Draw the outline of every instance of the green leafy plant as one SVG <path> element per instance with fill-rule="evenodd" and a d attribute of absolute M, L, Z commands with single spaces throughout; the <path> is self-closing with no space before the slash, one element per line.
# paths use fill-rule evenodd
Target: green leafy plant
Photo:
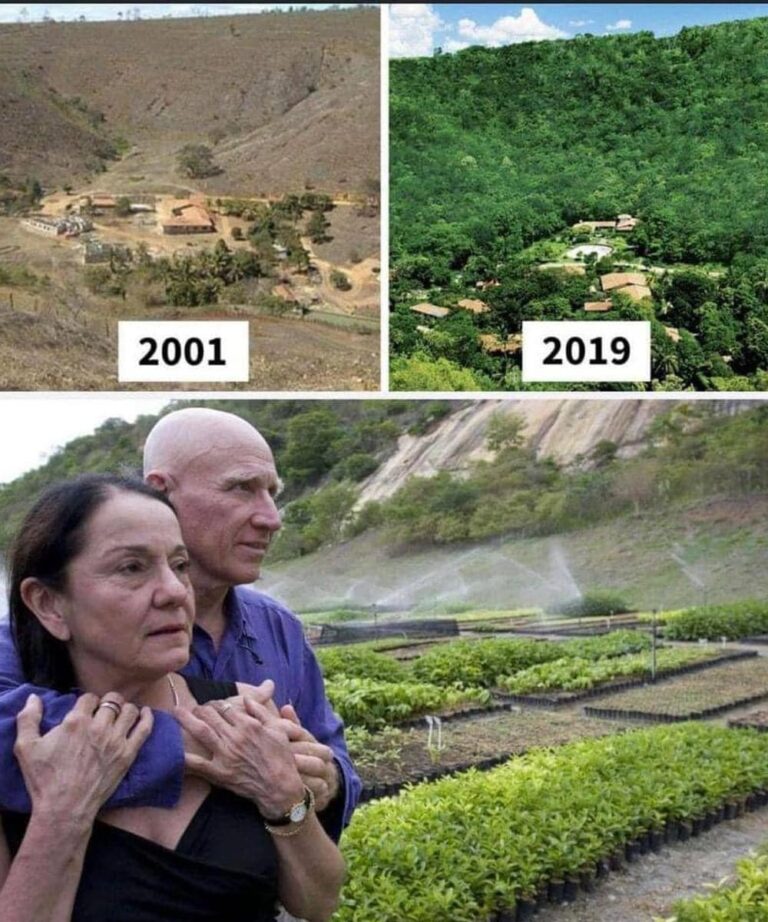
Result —
<path fill-rule="evenodd" d="M 768 737 L 748 731 L 735 732 L 721 727 L 694 723 L 634 731 L 618 736 L 569 744 L 556 750 L 535 750 L 487 773 L 471 772 L 410 788 L 399 796 L 370 803 L 357 811 L 341 845 L 347 862 L 348 878 L 335 920 L 341 922 L 477 922 L 502 909 L 512 909 L 520 896 L 533 894 L 543 881 L 573 873 L 605 856 L 620 845 L 671 820 L 688 819 L 768 784 Z"/>
<path fill-rule="evenodd" d="M 729 640 L 737 640 L 750 635 L 768 632 L 768 601 L 755 599 L 735 602 L 727 604 L 694 607 L 679 613 L 666 624 L 665 637 L 671 640 L 689 641 L 701 639 L 718 640 L 723 637 Z"/>

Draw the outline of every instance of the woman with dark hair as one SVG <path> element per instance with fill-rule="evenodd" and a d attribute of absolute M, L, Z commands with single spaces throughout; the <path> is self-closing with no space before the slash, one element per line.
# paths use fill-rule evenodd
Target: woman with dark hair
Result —
<path fill-rule="evenodd" d="M 312 796 L 300 778 L 281 719 L 264 705 L 244 696 L 242 708 L 216 700 L 237 695 L 236 685 L 184 678 L 176 673 L 188 660 L 194 609 L 187 554 L 175 514 L 167 499 L 141 482 L 104 475 L 88 475 L 48 489 L 25 518 L 11 554 L 10 607 L 12 626 L 26 678 L 39 685 L 83 692 L 63 724 L 40 736 L 41 700 L 32 695 L 18 718 L 17 756 L 32 802 L 31 815 L 2 813 L 0 832 L 0 918 L 5 922 L 261 922 L 275 919 L 279 900 L 292 914 L 317 922 L 328 919 L 335 907 L 343 875 L 343 860 L 314 814 Z M 216 746 L 238 743 L 251 772 L 248 799 L 188 775 L 175 808 L 101 809 L 152 729 L 152 708 L 177 713 L 195 710 L 210 729 L 205 756 L 216 755 Z"/>

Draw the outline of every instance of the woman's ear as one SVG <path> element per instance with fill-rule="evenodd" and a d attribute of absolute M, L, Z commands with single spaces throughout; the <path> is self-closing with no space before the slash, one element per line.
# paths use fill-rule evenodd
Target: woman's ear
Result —
<path fill-rule="evenodd" d="M 71 638 L 71 633 L 64 615 L 64 607 L 62 594 L 48 587 L 37 578 L 29 577 L 22 581 L 20 588 L 20 593 L 23 601 L 50 634 L 61 641 L 66 642 Z"/>

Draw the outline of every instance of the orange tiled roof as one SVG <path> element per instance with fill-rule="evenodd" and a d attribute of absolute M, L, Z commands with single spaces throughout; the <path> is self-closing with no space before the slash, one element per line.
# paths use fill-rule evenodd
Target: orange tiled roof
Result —
<path fill-rule="evenodd" d="M 478 299 L 470 299 L 466 298 L 458 301 L 458 307 L 468 310 L 476 314 L 488 313 L 490 309 L 486 303 Z"/>
<path fill-rule="evenodd" d="M 166 226 L 213 226 L 213 220 L 207 210 L 195 203 L 187 202 L 173 207 L 171 215 L 163 219 L 162 224 Z"/>
<path fill-rule="evenodd" d="M 645 286 L 647 281 L 646 276 L 641 273 L 630 273 L 609 273 L 601 277 L 601 284 L 604 291 L 610 291 L 619 287 L 632 285 Z"/>
<path fill-rule="evenodd" d="M 449 315 L 451 311 L 447 308 L 441 307 L 427 302 L 423 302 L 410 307 L 411 311 L 436 318 L 443 318 Z"/>
<path fill-rule="evenodd" d="M 489 353 L 514 353 L 520 350 L 522 346 L 522 334 L 513 334 L 507 337 L 506 341 L 501 341 L 496 334 L 479 334 L 478 339 L 482 349 Z"/>
<path fill-rule="evenodd" d="M 630 284 L 619 288 L 613 289 L 614 293 L 624 294 L 637 301 L 647 298 L 652 298 L 652 293 L 649 287 L 645 285 Z"/>

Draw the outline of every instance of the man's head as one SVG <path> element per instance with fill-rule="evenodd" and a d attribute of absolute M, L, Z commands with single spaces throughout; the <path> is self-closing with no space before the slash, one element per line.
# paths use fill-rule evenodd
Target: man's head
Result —
<path fill-rule="evenodd" d="M 262 560 L 273 535 L 280 527 L 280 518 L 274 498 L 280 488 L 271 448 L 255 428 L 238 416 L 208 408 L 188 408 L 173 412 L 161 418 L 148 435 L 144 451 L 144 474 L 147 482 L 167 494 L 176 510 L 192 563 L 192 579 L 197 591 L 251 582 L 258 578 Z"/>

